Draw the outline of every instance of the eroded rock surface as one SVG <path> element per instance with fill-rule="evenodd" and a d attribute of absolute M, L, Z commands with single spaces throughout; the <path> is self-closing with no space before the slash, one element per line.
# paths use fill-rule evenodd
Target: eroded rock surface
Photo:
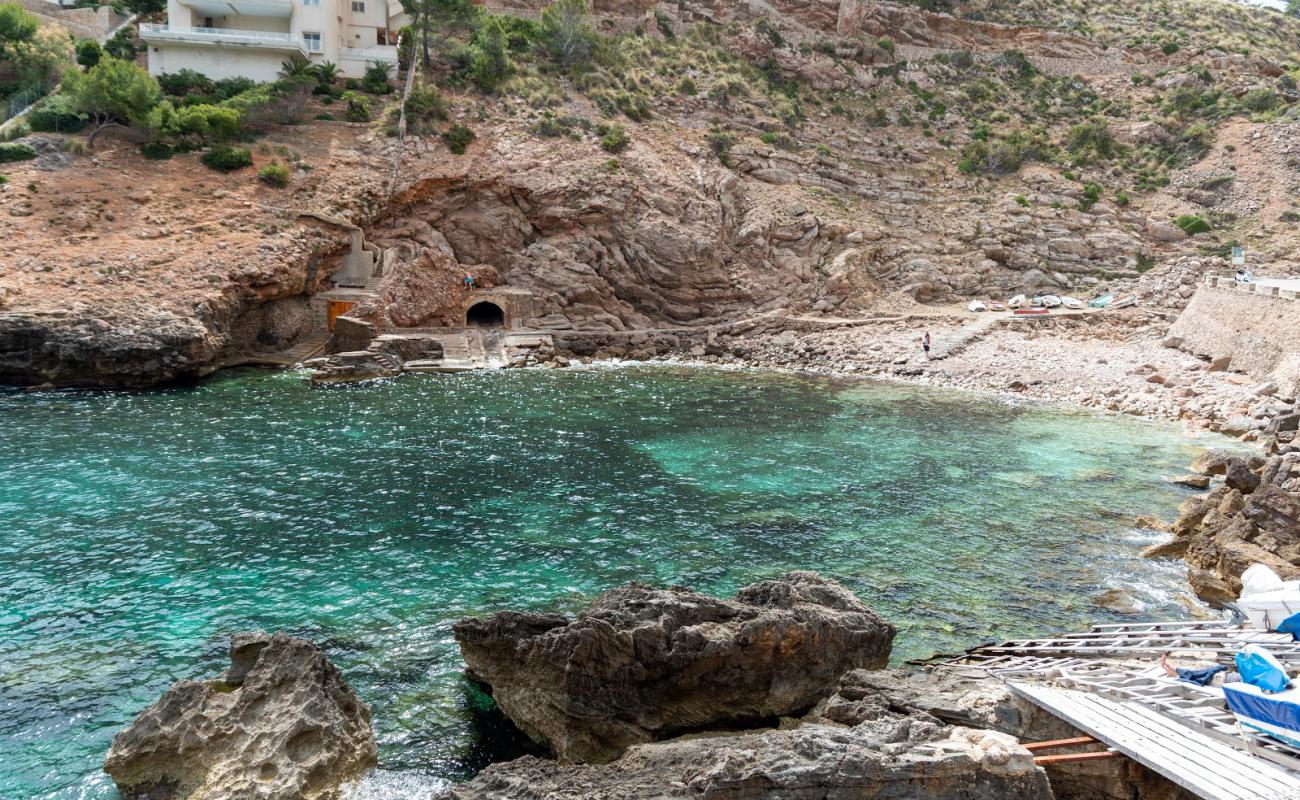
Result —
<path fill-rule="evenodd" d="M 1189 580 L 1198 597 L 1218 605 L 1236 600 L 1242 590 L 1240 575 L 1255 562 L 1267 565 L 1286 581 L 1300 577 L 1300 447 L 1296 442 L 1297 414 L 1288 409 L 1270 421 L 1261 438 L 1266 456 L 1241 457 L 1224 451 L 1209 451 L 1197 459 L 1192 468 L 1208 477 L 1223 478 L 1209 493 L 1185 500 L 1172 527 L 1174 539 L 1147 549 L 1147 557 L 1183 557 L 1187 563 Z"/>
<path fill-rule="evenodd" d="M 339 784 L 356 777 L 376 762 L 377 754 L 368 705 L 359 699 L 321 650 L 309 642 L 279 632 L 273 636 L 261 632 L 236 634 L 230 643 L 231 667 L 221 678 L 208 681 L 181 680 L 116 736 L 103 766 L 127 800 L 312 800 L 336 797 Z"/>
<path fill-rule="evenodd" d="M 1033 764 L 1031 754 L 1008 735 L 962 728 L 946 728 L 931 717 L 888 713 L 852 728 L 818 724 L 804 725 L 795 730 L 699 738 L 635 746 L 613 764 L 569 766 L 531 757 L 491 767 L 447 796 L 455 800 L 512 799 L 517 800 L 575 800 L 699 798 L 714 800 L 765 800 L 771 798 L 961 798 L 965 800 L 1047 800 L 1054 798 L 1045 773 Z"/>
<path fill-rule="evenodd" d="M 810 572 L 794 572 L 743 588 L 730 600 L 708 597 L 681 587 L 655 589 L 633 584 L 604 593 L 579 617 L 506 611 L 457 623 L 454 630 L 472 678 L 488 684 L 500 709 L 532 738 L 550 746 L 561 761 L 606 761 L 620 755 L 626 747 L 684 731 L 801 713 L 832 692 L 842 674 L 854 668 L 885 666 L 895 629 L 840 584 Z"/>

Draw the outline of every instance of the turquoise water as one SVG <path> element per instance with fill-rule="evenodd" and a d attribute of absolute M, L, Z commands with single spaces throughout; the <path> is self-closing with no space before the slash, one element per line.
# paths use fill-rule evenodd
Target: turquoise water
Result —
<path fill-rule="evenodd" d="M 1124 615 L 1097 603 L 1109 590 L 1143 617 L 1192 614 L 1180 567 L 1137 559 L 1144 537 L 1128 525 L 1136 513 L 1170 514 L 1186 493 L 1160 477 L 1181 472 L 1202 446 L 1174 427 L 894 386 L 778 374 L 643 367 L 617 370 L 539 371 L 412 377 L 389 383 L 319 389 L 290 373 L 232 372 L 191 387 L 153 393 L 0 395 L 0 798 L 113 798 L 116 792 L 98 769 L 112 735 L 176 679 L 215 674 L 230 632 L 256 627 L 288 630 L 319 642 L 375 711 L 382 767 L 359 795 L 410 798 L 518 750 L 496 718 L 469 713 L 484 702 L 464 682 L 449 624 L 459 617 L 503 608 L 576 609 L 601 588 L 629 580 L 685 584 L 716 594 L 789 569 L 814 568 L 841 580 L 899 625 L 898 658 Z"/>

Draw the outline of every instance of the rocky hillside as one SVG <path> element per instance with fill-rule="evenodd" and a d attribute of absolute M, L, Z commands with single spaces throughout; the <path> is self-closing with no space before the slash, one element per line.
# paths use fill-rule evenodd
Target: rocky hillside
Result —
<path fill-rule="evenodd" d="M 284 349 L 314 325 L 306 298 L 323 288 L 347 247 L 349 222 L 392 256 L 377 319 L 406 327 L 444 322 L 450 277 L 469 269 L 535 293 L 537 328 L 617 331 L 733 320 L 759 314 L 850 316 L 1043 289 L 1080 293 L 1139 285 L 1156 305 L 1178 308 L 1203 270 L 1220 267 L 1233 244 L 1247 246 L 1255 271 L 1292 273 L 1297 243 L 1296 48 L 1300 19 L 1212 0 L 1122 5 L 1108 0 L 882 3 L 785 0 L 756 4 L 596 1 L 591 18 L 575 22 L 580 48 L 559 53 L 532 3 L 498 6 L 441 29 L 407 106 L 407 138 L 395 137 L 396 101 L 371 99 L 373 123 L 322 120 L 271 129 L 255 151 L 255 167 L 291 152 L 294 168 L 285 189 L 259 184 L 249 172 L 212 173 L 186 153 L 165 162 L 145 160 L 129 140 L 103 138 L 88 152 L 76 137 L 36 140 L 49 155 L 12 167 L 0 197 L 10 249 L 0 261 L 0 381 L 87 385 L 149 383 L 202 372 L 260 350 Z M 317 104 L 305 116 L 333 116 Z"/>

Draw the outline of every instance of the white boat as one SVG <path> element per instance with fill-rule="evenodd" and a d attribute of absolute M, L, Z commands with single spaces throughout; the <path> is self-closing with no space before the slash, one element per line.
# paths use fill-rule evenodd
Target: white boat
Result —
<path fill-rule="evenodd" d="M 1117 298 L 1110 302 L 1106 307 L 1109 310 L 1115 310 L 1135 305 L 1137 301 L 1136 297 L 1132 295 L 1129 295 Z"/>
<path fill-rule="evenodd" d="M 1300 581 L 1282 581 L 1276 573 L 1263 564 L 1254 564 L 1242 574 L 1242 593 L 1237 601 L 1237 605 L 1256 629 L 1269 631 L 1273 630 L 1285 619 L 1300 612 Z"/>
<path fill-rule="evenodd" d="M 1294 689 L 1268 694 L 1259 687 L 1242 682 L 1224 683 L 1223 691 L 1229 709 L 1243 728 L 1260 732 L 1273 737 L 1294 748 L 1300 748 L 1300 689 Z"/>
<path fill-rule="evenodd" d="M 975 312 L 983 312 L 988 310 L 987 306 L 980 300 L 972 300 L 967 306 L 970 311 Z"/>
<path fill-rule="evenodd" d="M 1062 299 L 1055 295 L 1044 295 L 1041 299 L 1043 307 L 1054 308 L 1062 305 Z"/>
<path fill-rule="evenodd" d="M 1060 299 L 1062 305 L 1070 309 L 1083 309 L 1085 304 L 1080 300 L 1072 297 L 1062 296 Z"/>
<path fill-rule="evenodd" d="M 987 304 L 990 311 L 999 312 L 1006 310 L 1006 306 L 1001 302 L 997 301 L 991 301 Z"/>
<path fill-rule="evenodd" d="M 1014 309 L 1021 308 L 1026 304 L 1027 300 L 1026 296 L 1023 294 L 1018 294 L 1007 300 L 1007 307 Z"/>

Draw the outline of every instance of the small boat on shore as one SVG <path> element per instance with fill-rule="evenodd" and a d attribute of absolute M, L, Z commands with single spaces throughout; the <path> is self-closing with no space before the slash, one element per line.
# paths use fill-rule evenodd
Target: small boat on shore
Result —
<path fill-rule="evenodd" d="M 1092 300 L 1087 304 L 1091 307 L 1096 308 L 1103 308 L 1110 304 L 1114 299 L 1114 295 L 1108 293 Z"/>
<path fill-rule="evenodd" d="M 1137 301 L 1136 297 L 1132 295 L 1128 295 L 1114 299 L 1106 308 L 1109 310 L 1123 308 L 1135 305 Z"/>
<path fill-rule="evenodd" d="M 1006 307 L 1003 303 L 996 301 L 991 301 L 987 304 L 990 311 L 998 312 L 1005 311 Z"/>
<path fill-rule="evenodd" d="M 1062 302 L 1061 298 L 1055 295 L 1048 294 L 1041 297 L 1042 305 L 1047 308 L 1053 308 L 1061 306 Z"/>
<path fill-rule="evenodd" d="M 1085 308 L 1083 301 L 1072 297 L 1064 296 L 1060 298 L 1060 300 L 1063 306 L 1069 309 L 1077 310 Z"/>
<path fill-rule="evenodd" d="M 983 312 L 988 310 L 986 304 L 977 299 L 970 301 L 967 307 L 972 312 Z"/>
<path fill-rule="evenodd" d="M 1008 307 L 1015 309 L 1023 307 L 1027 301 L 1025 294 L 1017 294 L 1008 300 L 1007 303 Z"/>

